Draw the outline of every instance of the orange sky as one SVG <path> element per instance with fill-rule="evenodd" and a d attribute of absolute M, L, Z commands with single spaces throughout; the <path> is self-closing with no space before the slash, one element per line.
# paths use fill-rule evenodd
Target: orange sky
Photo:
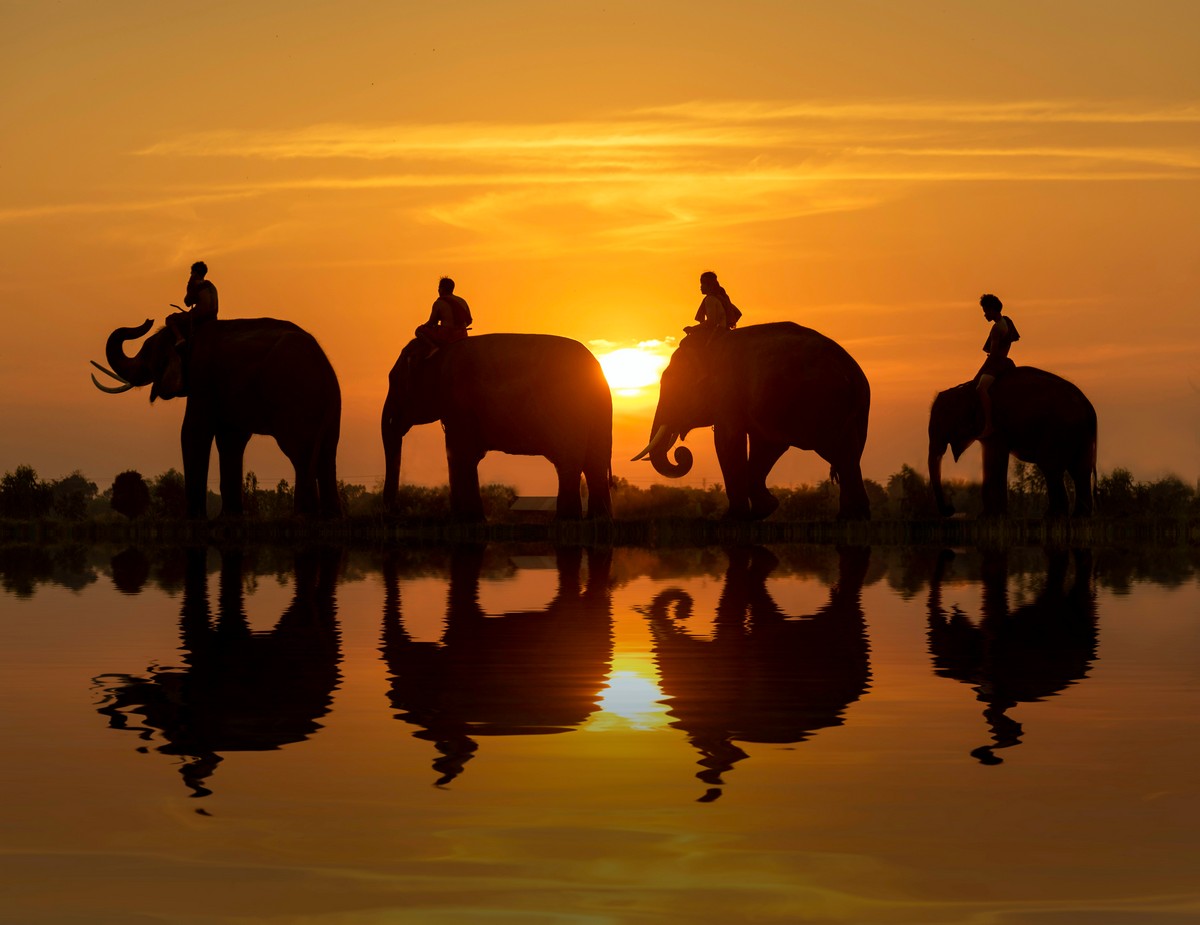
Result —
<path fill-rule="evenodd" d="M 80 469 L 102 484 L 130 466 L 150 476 L 179 464 L 180 401 L 147 406 L 147 391 L 103 396 L 87 378 L 111 328 L 157 318 L 182 297 L 189 263 L 207 259 L 225 317 L 277 316 L 297 321 L 320 339 L 340 376 L 344 400 L 339 476 L 372 486 L 383 474 L 378 425 L 389 366 L 433 301 L 438 276 L 452 274 L 475 312 L 475 332 L 540 331 L 578 338 L 599 354 L 677 336 L 698 305 L 697 275 L 714 268 L 749 323 L 795 319 L 841 341 L 872 381 L 873 405 L 863 473 L 880 481 L 906 461 L 924 469 L 926 412 L 934 392 L 974 374 L 987 328 L 975 301 L 984 290 L 998 293 L 1023 334 L 1014 357 L 1074 379 L 1098 407 L 1101 472 L 1127 465 L 1140 477 L 1200 477 L 1200 323 L 1196 319 L 1200 225 L 1200 8 L 1189 2 L 924 3 L 858 2 L 465 2 L 427 4 L 333 2 L 8 4 L 0 15 L 0 290 L 5 328 L 0 367 L 0 471 L 31 463 L 45 479 Z M 658 480 L 647 463 L 626 462 L 648 439 L 654 389 L 616 398 L 614 473 L 642 484 Z M 436 484 L 446 480 L 440 429 L 417 430 L 406 443 L 404 479 Z M 546 461 L 490 455 L 481 476 L 516 483 L 525 493 L 551 493 L 554 473 Z M 793 449 L 772 473 L 777 484 L 819 480 L 828 469 L 817 457 Z M 247 462 L 265 484 L 293 474 L 271 441 L 253 440 Z M 697 464 L 686 484 L 720 480 L 710 435 L 694 433 Z M 946 474 L 977 476 L 977 450 Z"/>

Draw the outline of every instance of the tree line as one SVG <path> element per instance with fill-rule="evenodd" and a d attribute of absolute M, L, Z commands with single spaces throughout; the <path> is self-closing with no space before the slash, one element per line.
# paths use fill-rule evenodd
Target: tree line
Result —
<path fill-rule="evenodd" d="M 31 466 L 22 465 L 0 478 L 0 518 L 15 520 L 55 519 L 69 521 L 125 519 L 183 520 L 187 516 L 183 474 L 174 468 L 148 479 L 134 469 L 119 473 L 105 491 L 77 470 L 62 479 L 43 481 Z M 1200 516 L 1200 484 L 1190 485 L 1172 474 L 1152 481 L 1138 481 L 1128 469 L 1118 467 L 1096 479 L 1097 516 L 1119 518 L 1175 518 Z M 726 504 L 723 485 L 700 488 L 656 484 L 643 488 L 618 477 L 613 481 L 612 498 L 615 515 L 622 520 L 709 519 L 722 515 Z M 874 520 L 937 520 L 938 515 L 926 477 L 906 463 L 883 483 L 864 480 Z M 774 519 L 795 522 L 835 519 L 838 506 L 838 487 L 827 479 L 812 485 L 771 488 L 780 505 Z M 272 488 L 263 488 L 252 470 L 243 478 L 244 517 L 255 521 L 289 520 L 293 517 L 293 487 L 284 479 Z M 1009 516 L 1039 518 L 1046 507 L 1046 484 L 1037 468 L 1014 460 L 1009 477 Z M 449 486 L 430 487 L 401 485 L 395 516 L 426 521 L 450 516 Z M 369 518 L 383 515 L 381 489 L 338 481 L 343 509 L 350 518 Z M 500 522 L 517 516 L 510 510 L 518 495 L 514 487 L 495 483 L 481 486 L 486 519 Z M 949 480 L 945 484 L 948 499 L 964 514 L 975 517 L 982 509 L 982 485 L 970 480 Z M 213 517 L 221 508 L 218 494 L 208 491 L 208 514 Z"/>

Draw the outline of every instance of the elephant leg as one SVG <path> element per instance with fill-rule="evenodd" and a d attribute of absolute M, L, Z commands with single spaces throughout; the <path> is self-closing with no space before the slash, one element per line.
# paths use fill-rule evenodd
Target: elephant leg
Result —
<path fill-rule="evenodd" d="M 747 435 L 745 431 L 731 429 L 718 426 L 715 430 L 714 441 L 718 459 L 725 485 L 729 506 L 725 516 L 730 519 L 747 519 L 750 515 L 748 469 Z"/>
<path fill-rule="evenodd" d="M 983 462 L 983 483 L 982 487 L 983 505 L 984 516 L 1001 517 L 1007 514 L 1007 502 L 1009 455 L 1009 448 L 997 439 L 982 440 Z"/>
<path fill-rule="evenodd" d="M 839 510 L 837 515 L 839 520 L 864 520 L 870 518 L 870 503 L 863 481 L 860 462 L 857 457 L 831 461 L 832 471 L 839 485 Z"/>
<path fill-rule="evenodd" d="M 216 435 L 220 477 L 220 491 L 222 502 L 222 516 L 239 516 L 243 513 L 242 486 L 244 451 L 250 437 L 249 433 L 221 432 Z"/>
<path fill-rule="evenodd" d="M 319 515 L 325 518 L 337 518 L 342 515 L 341 502 L 337 484 L 336 465 L 336 457 L 339 433 L 335 429 L 332 434 L 326 434 L 318 447 L 315 472 L 317 487 Z"/>
<path fill-rule="evenodd" d="M 448 427 L 445 435 L 450 487 L 450 499 L 452 515 L 457 520 L 468 522 L 484 521 L 484 515 L 478 476 L 478 466 L 485 453 L 454 435 Z"/>
<path fill-rule="evenodd" d="M 582 518 L 581 484 L 582 470 L 577 464 L 554 463 L 558 477 L 558 490 L 556 504 L 556 520 L 578 520 Z"/>
<path fill-rule="evenodd" d="M 196 416 L 185 413 L 181 434 L 181 440 L 187 509 L 187 518 L 195 520 L 204 520 L 207 515 L 207 484 L 210 456 L 214 435 L 207 427 L 197 423 Z"/>
<path fill-rule="evenodd" d="M 1074 486 L 1075 496 L 1074 515 L 1078 517 L 1091 517 L 1094 511 L 1094 504 L 1091 463 L 1089 459 L 1081 463 L 1074 464 L 1069 471 Z"/>
<path fill-rule="evenodd" d="M 750 518 L 755 519 L 764 519 L 778 508 L 779 502 L 767 488 L 766 479 L 775 464 L 788 449 L 787 443 L 776 443 L 759 438 L 751 437 L 749 441 L 749 453 L 747 465 L 747 486 L 750 505 Z"/>
<path fill-rule="evenodd" d="M 1069 500 L 1064 479 L 1066 473 L 1064 468 L 1046 465 L 1039 465 L 1039 469 L 1043 475 L 1047 488 L 1048 503 L 1046 517 L 1066 517 L 1069 513 Z"/>
<path fill-rule="evenodd" d="M 596 519 L 611 520 L 612 516 L 609 464 L 608 460 L 588 461 L 584 468 L 584 477 L 586 481 L 588 494 L 588 506 L 587 515 L 588 519 Z"/>

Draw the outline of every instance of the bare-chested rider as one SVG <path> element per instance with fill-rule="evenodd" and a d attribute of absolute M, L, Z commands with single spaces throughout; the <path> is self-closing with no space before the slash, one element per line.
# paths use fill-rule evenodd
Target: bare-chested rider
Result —
<path fill-rule="evenodd" d="M 983 427 L 979 435 L 980 440 L 989 437 L 993 432 L 992 404 L 989 389 L 996 378 L 1014 366 L 1008 355 L 1011 345 L 1021 337 L 1011 319 L 1002 314 L 1003 305 L 1000 299 L 992 294 L 984 294 L 979 301 L 985 317 L 992 325 L 983 349 L 988 355 L 977 375 L 977 388 L 984 419 Z"/>

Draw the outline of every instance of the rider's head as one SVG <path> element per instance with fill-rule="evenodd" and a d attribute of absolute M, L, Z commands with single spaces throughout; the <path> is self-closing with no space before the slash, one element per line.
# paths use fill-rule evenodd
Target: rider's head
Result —
<path fill-rule="evenodd" d="M 202 280 L 206 276 L 208 268 L 205 262 L 201 261 L 197 261 L 191 265 L 191 272 L 192 276 Z"/>
<path fill-rule="evenodd" d="M 700 288 L 702 292 L 706 294 L 715 292 L 719 287 L 717 275 L 712 271 L 704 271 L 700 277 Z"/>
<path fill-rule="evenodd" d="M 446 296 L 453 293 L 455 286 L 454 280 L 448 277 L 444 277 L 439 280 L 438 289 L 439 295 Z"/>
<path fill-rule="evenodd" d="M 979 303 L 986 317 L 990 320 L 997 316 L 1001 313 L 1003 306 L 1001 300 L 996 296 L 992 294 L 985 294 L 980 297 Z"/>

